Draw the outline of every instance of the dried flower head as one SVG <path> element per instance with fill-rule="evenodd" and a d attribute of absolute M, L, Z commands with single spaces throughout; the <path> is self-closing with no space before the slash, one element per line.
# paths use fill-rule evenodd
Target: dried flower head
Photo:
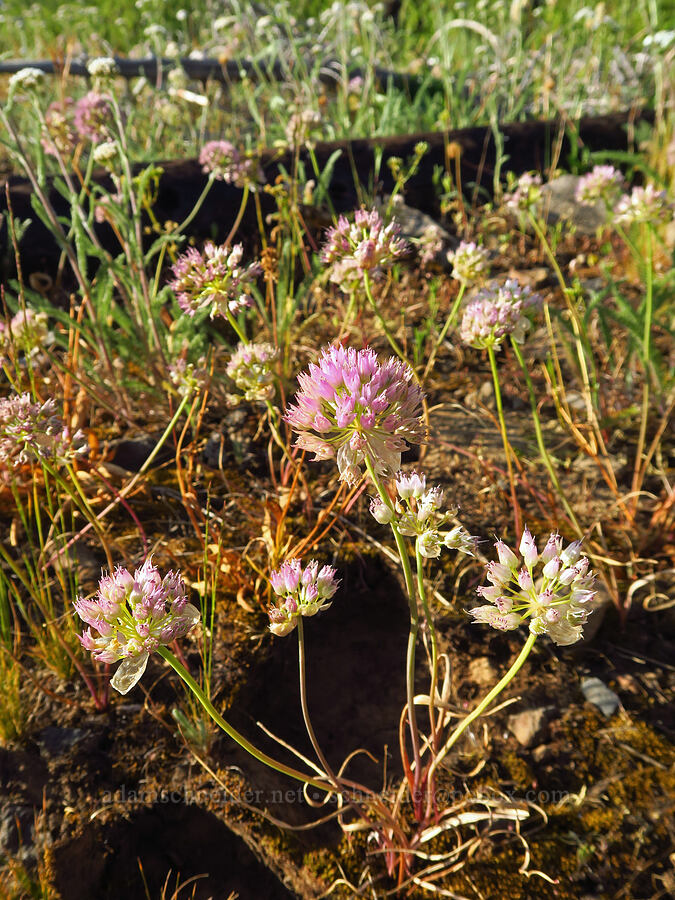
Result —
<path fill-rule="evenodd" d="M 644 186 L 635 186 L 630 193 L 622 196 L 615 209 L 615 219 L 617 223 L 628 226 L 641 223 L 646 223 L 655 226 L 669 222 L 673 217 L 673 204 L 668 201 L 666 190 L 658 190 L 651 182 Z"/>
<path fill-rule="evenodd" d="M 74 126 L 80 140 L 90 139 L 94 144 L 109 140 L 111 136 L 110 128 L 113 118 L 113 113 L 110 98 L 106 95 L 94 91 L 90 91 L 76 102 L 74 110 Z"/>
<path fill-rule="evenodd" d="M 513 212 L 518 213 L 529 211 L 534 212 L 541 201 L 542 197 L 542 180 L 540 174 L 533 172 L 525 172 L 514 182 L 512 192 L 504 195 L 504 204 L 506 208 Z"/>
<path fill-rule="evenodd" d="M 494 283 L 479 292 L 465 307 L 460 328 L 460 335 L 463 342 L 476 348 L 498 347 L 505 336 L 511 334 L 517 342 L 522 343 L 531 324 L 525 314 L 526 310 L 537 307 L 541 304 L 541 297 L 537 294 L 532 293 L 529 287 L 519 285 L 517 281 L 510 279 L 500 286 Z"/>
<path fill-rule="evenodd" d="M 402 451 L 408 448 L 408 442 L 418 443 L 423 439 L 424 429 L 421 413 L 422 393 L 409 366 L 392 357 L 381 365 L 375 353 L 368 348 L 359 351 L 349 348 L 330 346 L 322 351 L 317 364 L 310 364 L 309 371 L 298 376 L 300 388 L 295 398 L 297 406 L 287 409 L 285 419 L 298 434 L 296 446 L 314 452 L 316 460 L 336 457 L 341 480 L 356 484 L 362 475 L 361 468 L 367 457 L 377 474 L 388 474 L 399 469 Z"/>
<path fill-rule="evenodd" d="M 293 112 L 289 118 L 286 126 L 285 133 L 286 139 L 290 145 L 294 147 L 299 146 L 307 142 L 314 127 L 321 123 L 321 117 L 318 112 L 306 108 L 298 112 Z"/>
<path fill-rule="evenodd" d="M 518 555 L 500 540 L 495 543 L 499 560 L 487 564 L 487 579 L 489 584 L 478 588 L 477 593 L 490 604 L 469 611 L 476 622 L 486 623 L 499 630 L 513 630 L 529 619 L 529 631 L 534 634 L 548 634 L 557 645 L 569 645 L 582 638 L 582 629 L 590 612 L 589 606 L 595 595 L 593 588 L 595 576 L 589 569 L 588 558 L 581 558 L 581 541 L 575 541 L 564 548 L 561 536 L 553 533 L 540 554 L 531 533 L 525 528 L 521 538 Z"/>
<path fill-rule="evenodd" d="M 253 299 L 250 295 L 254 281 L 263 271 L 257 262 L 242 267 L 243 245 L 237 244 L 231 248 L 206 241 L 202 254 L 195 248 L 190 248 L 178 258 L 172 269 L 174 277 L 169 286 L 176 292 L 179 305 L 190 317 L 199 311 L 208 310 L 211 318 L 218 314 L 226 317 L 228 311 L 234 315 L 253 305 Z"/>
<path fill-rule="evenodd" d="M 459 245 L 455 251 L 449 251 L 447 255 L 448 260 L 453 266 L 452 276 L 466 285 L 482 280 L 488 269 L 488 252 L 474 242 L 461 241 Z"/>
<path fill-rule="evenodd" d="M 361 284 L 364 273 L 376 274 L 408 251 L 408 244 L 399 237 L 400 226 L 394 221 L 385 226 L 377 210 L 358 209 L 354 214 L 353 224 L 344 216 L 340 216 L 336 226 L 329 229 L 326 242 L 321 253 L 322 261 L 331 267 L 329 279 L 338 285 L 346 292 L 352 292 Z"/>
<path fill-rule="evenodd" d="M 240 153 L 231 142 L 224 140 L 217 140 L 204 143 L 199 156 L 199 163 L 204 173 L 211 175 L 217 180 L 222 180 L 241 188 L 246 185 L 253 189 L 266 181 L 257 156 Z"/>
<path fill-rule="evenodd" d="M 64 97 L 63 99 L 50 103 L 45 113 L 45 119 L 43 133 L 41 137 L 41 143 L 46 153 L 54 156 L 71 154 L 75 148 L 77 140 L 73 127 L 72 116 L 74 101 L 69 97 Z"/>
<path fill-rule="evenodd" d="M 278 598 L 268 611 L 271 632 L 278 636 L 283 636 L 291 632 L 297 625 L 299 616 L 313 617 L 320 609 L 327 609 L 339 585 L 334 568 L 327 565 L 319 569 L 318 563 L 313 560 L 303 569 L 300 559 L 287 559 L 278 570 L 271 572 L 270 582 L 274 591 Z"/>
<path fill-rule="evenodd" d="M 8 468 L 14 468 L 18 466 L 41 461 L 54 465 L 64 464 L 86 448 L 85 437 L 79 430 L 74 435 L 56 414 L 56 404 L 52 399 L 42 403 L 33 402 L 28 392 L 0 400 L 0 464 Z"/>
<path fill-rule="evenodd" d="M 89 626 L 80 637 L 81 644 L 96 660 L 108 664 L 123 660 L 112 679 L 111 686 L 124 695 L 138 682 L 145 670 L 150 653 L 185 635 L 199 620 L 200 612 L 187 601 L 185 584 L 179 573 L 170 572 L 162 578 L 149 556 L 143 566 L 132 575 L 126 568 L 118 567 L 112 575 L 104 575 L 100 580 L 96 597 L 92 600 L 81 597 L 73 604 L 77 614 Z"/>
<path fill-rule="evenodd" d="M 263 401 L 271 400 L 274 395 L 274 373 L 271 366 L 278 355 L 278 350 L 271 344 L 265 342 L 244 344 L 240 343 L 231 357 L 226 369 L 227 374 L 248 401 Z"/>
<path fill-rule="evenodd" d="M 624 183 L 624 179 L 622 173 L 611 165 L 596 165 L 591 171 L 579 179 L 575 192 L 575 199 L 578 204 L 594 206 L 600 200 L 608 207 L 613 207 L 618 198 Z"/>

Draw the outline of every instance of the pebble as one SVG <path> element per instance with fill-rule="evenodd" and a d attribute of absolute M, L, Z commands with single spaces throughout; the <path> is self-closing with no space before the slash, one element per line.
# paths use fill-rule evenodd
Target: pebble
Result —
<path fill-rule="evenodd" d="M 556 710 L 552 705 L 528 710 L 509 716 L 507 720 L 507 727 L 522 746 L 527 747 L 532 745 L 540 736 L 548 720 Z"/>
<path fill-rule="evenodd" d="M 581 683 L 581 689 L 587 701 L 599 708 L 605 717 L 609 717 L 620 707 L 620 700 L 617 694 L 611 690 L 597 677 L 587 677 Z"/>

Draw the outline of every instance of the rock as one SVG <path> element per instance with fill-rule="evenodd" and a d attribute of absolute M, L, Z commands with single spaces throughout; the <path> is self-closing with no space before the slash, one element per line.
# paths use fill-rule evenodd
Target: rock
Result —
<path fill-rule="evenodd" d="M 621 706 L 620 699 L 616 693 L 608 688 L 599 678 L 593 677 L 587 677 L 581 683 L 581 689 L 587 701 L 598 707 L 605 716 L 609 717 Z"/>
<path fill-rule="evenodd" d="M 33 845 L 34 839 L 35 809 L 30 805 L 10 803 L 4 806 L 0 811 L 0 856 L 24 856 L 27 850 Z"/>
<path fill-rule="evenodd" d="M 507 721 L 507 727 L 522 746 L 526 747 L 530 746 L 539 738 L 548 720 L 555 711 L 555 707 L 547 706 L 524 711 L 510 716 Z"/>
<path fill-rule="evenodd" d="M 575 226 L 578 232 L 592 234 L 607 221 L 607 214 L 603 203 L 599 200 L 594 206 L 589 206 L 578 203 L 575 198 L 576 189 L 580 178 L 574 175 L 566 174 L 547 182 L 542 188 L 543 198 L 540 211 L 549 224 L 554 224 L 560 221 L 566 221 Z"/>
<path fill-rule="evenodd" d="M 41 752 L 43 756 L 60 756 L 66 753 L 86 736 L 86 732 L 78 728 L 74 728 L 55 726 L 48 726 L 41 731 L 37 738 L 37 742 L 40 746 Z"/>
<path fill-rule="evenodd" d="M 487 657 L 481 657 L 470 661 L 468 673 L 471 681 L 481 687 L 493 686 L 496 682 L 498 677 L 498 672 Z"/>

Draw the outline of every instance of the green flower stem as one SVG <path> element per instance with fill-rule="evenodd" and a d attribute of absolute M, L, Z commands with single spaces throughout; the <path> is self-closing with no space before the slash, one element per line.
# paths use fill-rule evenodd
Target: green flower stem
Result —
<path fill-rule="evenodd" d="M 536 397 L 532 381 L 523 357 L 522 352 L 518 344 L 511 334 L 511 344 L 526 380 L 531 406 L 536 438 L 541 458 L 547 470 L 552 483 L 564 507 L 567 514 L 580 538 L 583 532 L 573 511 L 562 489 L 544 441 L 540 417 L 538 411 Z"/>
<path fill-rule="evenodd" d="M 212 173 L 208 177 L 207 182 L 191 211 L 188 215 L 172 232 L 172 234 L 180 235 L 191 223 L 197 215 L 213 185 L 215 178 Z"/>
<path fill-rule="evenodd" d="M 339 790 L 339 782 L 323 753 L 317 739 L 310 719 L 307 699 L 305 661 L 305 650 L 303 617 L 298 615 L 297 620 L 298 646 L 299 680 L 301 706 L 306 729 L 314 750 L 321 765 L 335 787 Z"/>
<path fill-rule="evenodd" d="M 647 425 L 649 412 L 650 382 L 651 375 L 649 358 L 650 350 L 651 329 L 653 313 L 653 243 L 651 227 L 646 224 L 645 297 L 644 328 L 642 344 L 644 373 L 640 427 L 636 451 L 631 491 L 637 495 L 647 467 L 647 460 L 643 463 L 643 455 L 645 446 Z M 634 509 L 639 499 L 636 495 L 634 502 Z"/>
<path fill-rule="evenodd" d="M 498 372 L 494 350 L 494 348 L 491 344 L 487 349 L 492 373 L 495 396 L 501 435 L 506 458 L 507 469 L 510 486 L 511 497 L 513 508 L 515 529 L 516 535 L 520 535 L 522 530 L 520 509 L 517 498 L 511 456 L 512 453 L 508 439 L 506 430 Z"/>
<path fill-rule="evenodd" d="M 226 308 L 225 317 L 226 315 L 227 320 L 243 344 L 248 344 L 249 342 L 244 332 L 243 332 L 235 318 L 228 308 Z"/>
<path fill-rule="evenodd" d="M 526 642 L 519 655 L 503 677 L 471 713 L 466 716 L 456 727 L 431 765 L 429 771 L 429 778 L 467 728 L 479 717 L 512 680 L 521 668 L 529 655 L 537 639 L 538 635 L 530 633 Z"/>
<path fill-rule="evenodd" d="M 422 381 L 425 381 L 433 365 L 439 349 L 445 338 L 449 329 L 455 321 L 464 294 L 466 289 L 466 282 L 461 282 L 460 289 L 442 329 L 435 342 L 422 376 Z"/>
<path fill-rule="evenodd" d="M 417 586 L 418 593 L 428 627 L 431 643 L 431 674 L 429 704 L 429 715 L 432 746 L 435 752 L 436 746 L 436 739 L 435 700 L 437 687 L 438 665 L 438 639 L 426 596 L 423 573 L 423 558 L 416 544 L 416 564 Z"/>
<path fill-rule="evenodd" d="M 325 781 L 320 780 L 275 760 L 253 745 L 221 716 L 196 681 L 168 648 L 160 646 L 156 652 L 171 666 L 188 687 L 211 718 L 223 731 L 252 756 L 269 767 L 296 780 L 328 793 L 333 792 L 333 786 Z"/>
<path fill-rule="evenodd" d="M 390 525 L 394 536 L 402 567 L 408 596 L 410 615 L 410 627 L 408 639 L 406 663 L 406 684 L 408 715 L 415 765 L 415 784 L 420 776 L 420 756 L 419 737 L 414 700 L 415 665 L 416 645 L 419 627 L 419 617 L 415 593 L 415 588 L 410 560 L 404 539 L 394 521 Z M 382 501 L 388 508 L 393 510 L 392 502 L 378 475 L 376 474 L 370 457 L 366 453 L 365 460 L 367 469 L 370 476 Z"/>
<path fill-rule="evenodd" d="M 224 246 L 229 246 L 239 228 L 245 211 L 249 196 L 250 190 L 249 183 L 245 182 L 240 206 L 236 218 L 224 242 Z"/>
<path fill-rule="evenodd" d="M 581 339 L 581 325 L 577 311 L 570 297 L 570 290 L 566 283 L 560 267 L 540 224 L 533 214 L 528 210 L 529 220 L 553 269 L 566 302 L 570 315 L 575 338 L 576 349 L 583 386 L 584 397 L 586 405 L 588 422 L 594 425 L 597 431 L 597 422 L 593 406 L 591 386 L 586 357 Z"/>
<path fill-rule="evenodd" d="M 370 279 L 367 271 L 363 272 L 363 282 L 366 296 L 381 325 L 389 343 L 395 353 L 403 362 L 407 363 L 408 361 L 392 334 L 372 294 Z"/>

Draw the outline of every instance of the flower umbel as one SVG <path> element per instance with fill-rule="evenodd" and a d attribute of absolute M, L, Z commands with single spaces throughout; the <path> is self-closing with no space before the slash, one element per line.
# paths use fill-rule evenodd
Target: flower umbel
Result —
<path fill-rule="evenodd" d="M 240 343 L 231 357 L 226 369 L 227 374 L 243 393 L 245 399 L 249 401 L 264 401 L 271 400 L 274 395 L 274 373 L 271 366 L 278 355 L 278 350 L 268 342 L 246 344 Z"/>
<path fill-rule="evenodd" d="M 529 287 L 519 285 L 517 281 L 509 279 L 501 286 L 494 283 L 481 291 L 466 305 L 460 328 L 460 336 L 465 343 L 478 349 L 499 346 L 504 337 L 511 334 L 518 343 L 523 342 L 530 323 L 524 313 L 526 309 L 539 306 L 542 302 L 540 296 L 531 292 Z"/>
<path fill-rule="evenodd" d="M 358 209 L 354 214 L 353 224 L 344 216 L 340 216 L 336 226 L 329 229 L 321 255 L 323 262 L 331 266 L 330 281 L 337 284 L 347 293 L 351 292 L 361 284 L 364 272 L 377 273 L 385 266 L 391 263 L 406 253 L 408 249 L 407 243 L 399 237 L 400 231 L 399 225 L 393 221 L 385 226 L 377 210 Z"/>
<path fill-rule="evenodd" d="M 94 144 L 109 140 L 111 136 L 110 126 L 113 120 L 113 112 L 109 97 L 95 91 L 90 91 L 76 102 L 74 110 L 74 127 L 81 140 L 90 139 Z"/>
<path fill-rule="evenodd" d="M 299 616 L 314 616 L 321 608 L 326 609 L 332 604 L 329 602 L 337 590 L 340 581 L 336 579 L 336 569 L 327 565 L 319 569 L 318 563 L 313 559 L 303 570 L 300 558 L 286 560 L 281 567 L 270 574 L 270 582 L 274 591 L 278 598 L 268 611 L 271 632 L 278 636 L 283 636 L 291 632 L 297 625 Z"/>
<path fill-rule="evenodd" d="M 415 381 L 411 368 L 393 357 L 380 364 L 374 351 L 331 346 L 323 349 L 317 364 L 310 364 L 309 371 L 298 375 L 300 388 L 295 398 L 297 404 L 286 411 L 285 419 L 298 434 L 296 446 L 315 453 L 315 460 L 336 457 L 341 480 L 353 484 L 361 478 L 361 468 L 367 456 L 377 474 L 388 474 L 399 469 L 402 451 L 408 448 L 408 442 L 419 443 L 423 440 L 424 428 L 421 416 L 422 391 Z"/>
<path fill-rule="evenodd" d="M 172 269 L 175 278 L 168 284 L 176 293 L 179 305 L 190 317 L 199 311 L 208 310 L 211 318 L 218 314 L 226 316 L 228 311 L 234 315 L 254 304 L 250 293 L 255 279 L 262 271 L 259 263 L 255 262 L 246 266 L 242 266 L 243 246 L 238 243 L 231 248 L 206 241 L 202 253 L 192 247 L 179 257 Z"/>
<path fill-rule="evenodd" d="M 398 472 L 395 483 L 398 496 L 393 505 L 393 509 L 385 505 L 381 498 L 372 498 L 370 506 L 371 515 L 383 525 L 395 521 L 400 533 L 407 536 L 416 537 L 416 547 L 422 557 L 429 558 L 439 558 L 443 546 L 473 555 L 477 539 L 466 532 L 459 524 L 446 533 L 439 532 L 451 516 L 446 512 L 442 512 L 444 497 L 443 491 L 440 486 L 427 488 L 426 475 L 413 471 L 409 473 Z"/>
<path fill-rule="evenodd" d="M 542 181 L 541 177 L 538 173 L 530 172 L 525 172 L 514 182 L 512 192 L 504 195 L 504 203 L 505 207 L 515 213 L 520 213 L 529 211 L 535 212 L 538 205 L 542 198 Z"/>
<path fill-rule="evenodd" d="M 199 163 L 204 173 L 212 175 L 216 180 L 221 180 L 241 188 L 248 184 L 249 188 L 264 183 L 265 178 L 257 158 L 239 152 L 231 142 L 224 140 L 215 140 L 204 143 L 199 156 Z"/>
<path fill-rule="evenodd" d="M 73 435 L 56 414 L 56 403 L 51 399 L 41 403 L 32 401 L 30 394 L 25 393 L 0 400 L 0 463 L 11 468 L 26 464 L 43 460 L 56 465 L 66 462 L 84 449 L 84 434 L 79 431 Z"/>
<path fill-rule="evenodd" d="M 179 573 L 168 572 L 163 578 L 149 557 L 133 576 L 126 568 L 118 567 L 112 575 L 103 575 L 95 599 L 78 598 L 74 605 L 77 614 L 89 626 L 80 637 L 81 644 L 96 660 L 108 664 L 124 660 L 109 683 L 124 695 L 137 683 L 145 670 L 150 653 L 185 635 L 199 620 L 200 612 L 187 600 L 185 584 Z"/>
<path fill-rule="evenodd" d="M 488 267 L 488 252 L 474 242 L 461 241 L 456 250 L 448 252 L 447 258 L 453 267 L 452 275 L 457 280 L 467 285 L 480 280 L 486 274 Z"/>
<path fill-rule="evenodd" d="M 653 184 L 649 183 L 645 186 L 635 186 L 630 193 L 622 196 L 615 209 L 615 218 L 617 223 L 628 226 L 640 223 L 646 223 L 654 226 L 671 221 L 673 217 L 673 204 L 668 201 L 666 190 L 658 190 Z"/>
<path fill-rule="evenodd" d="M 575 191 L 575 202 L 585 205 L 593 205 L 601 200 L 608 207 L 612 207 L 617 200 L 622 188 L 624 181 L 622 173 L 610 165 L 596 165 L 590 172 L 580 178 Z"/>
<path fill-rule="evenodd" d="M 526 527 L 519 546 L 520 557 L 501 540 L 495 543 L 499 560 L 487 564 L 487 579 L 491 584 L 479 587 L 476 592 L 490 604 L 469 610 L 476 622 L 486 623 L 499 630 L 514 630 L 529 618 L 529 631 L 534 634 L 548 634 L 557 645 L 572 645 L 582 637 L 582 629 L 590 612 L 589 605 L 595 595 L 593 588 L 595 576 L 588 568 L 588 559 L 581 556 L 581 541 L 575 541 L 563 549 L 563 541 L 560 535 L 553 533 L 540 554 L 533 537 Z"/>

